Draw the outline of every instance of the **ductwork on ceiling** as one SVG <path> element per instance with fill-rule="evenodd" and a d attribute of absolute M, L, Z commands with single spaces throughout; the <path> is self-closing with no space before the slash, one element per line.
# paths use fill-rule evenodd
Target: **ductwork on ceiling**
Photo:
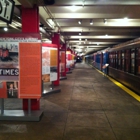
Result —
<path fill-rule="evenodd" d="M 53 5 L 55 2 L 55 0 L 43 0 L 45 5 Z"/>

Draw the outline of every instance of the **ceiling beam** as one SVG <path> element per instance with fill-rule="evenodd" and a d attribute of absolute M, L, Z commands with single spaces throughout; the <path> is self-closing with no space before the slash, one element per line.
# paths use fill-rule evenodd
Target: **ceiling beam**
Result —
<path fill-rule="evenodd" d="M 74 5 L 80 5 L 82 6 L 93 5 L 91 6 L 96 5 L 140 5 L 140 1 L 138 0 L 112 0 L 114 1 L 110 0 L 85 0 L 85 2 L 82 0 L 77 1 L 79 0 L 75 1 L 77 0 L 56 0 L 54 5 L 60 6 L 61 5 L 65 6 Z"/>
<path fill-rule="evenodd" d="M 21 5 L 25 8 L 33 8 L 35 1 L 36 0 L 18 0 Z"/>

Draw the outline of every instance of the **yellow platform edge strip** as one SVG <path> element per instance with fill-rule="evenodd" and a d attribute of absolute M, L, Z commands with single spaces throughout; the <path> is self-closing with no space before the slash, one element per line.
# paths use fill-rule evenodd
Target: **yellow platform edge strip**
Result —
<path fill-rule="evenodd" d="M 115 84 L 125 91 L 127 93 L 137 100 L 138 101 L 140 102 L 140 96 L 138 95 L 134 92 L 129 89 L 114 79 L 107 75 L 104 75 L 104 73 L 97 69 L 96 68 L 97 71 L 105 76 Z M 91 64 L 90 66 L 94 68 Z"/>

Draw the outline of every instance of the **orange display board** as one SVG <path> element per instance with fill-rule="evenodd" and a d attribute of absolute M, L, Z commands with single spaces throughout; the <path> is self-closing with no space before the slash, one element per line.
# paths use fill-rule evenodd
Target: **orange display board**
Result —
<path fill-rule="evenodd" d="M 19 43 L 19 63 L 20 67 L 19 72 L 20 73 L 19 76 L 19 95 L 18 93 L 19 98 L 40 98 L 41 96 L 41 59 L 41 44 L 39 43 Z"/>
<path fill-rule="evenodd" d="M 57 56 L 58 51 L 56 50 L 50 50 L 50 66 L 57 66 L 58 61 L 57 58 L 56 60 Z"/>

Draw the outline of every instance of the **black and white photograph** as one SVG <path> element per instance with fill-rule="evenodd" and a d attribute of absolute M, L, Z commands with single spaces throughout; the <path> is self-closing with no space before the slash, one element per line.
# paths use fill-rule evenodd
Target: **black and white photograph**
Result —
<path fill-rule="evenodd" d="M 7 97 L 10 98 L 18 98 L 18 82 L 16 81 L 12 81 L 14 82 L 8 82 L 6 83 L 7 87 Z"/>

